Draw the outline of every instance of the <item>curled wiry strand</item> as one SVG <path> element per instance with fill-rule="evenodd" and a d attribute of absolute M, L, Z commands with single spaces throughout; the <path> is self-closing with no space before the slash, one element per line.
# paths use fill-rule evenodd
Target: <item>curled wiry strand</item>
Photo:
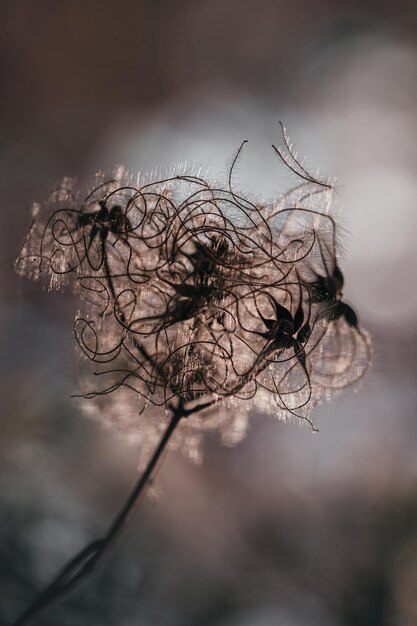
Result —
<path fill-rule="evenodd" d="M 273 150 L 300 181 L 295 187 L 270 204 L 256 204 L 235 189 L 233 170 L 242 150 L 243 143 L 232 163 L 225 186 L 191 175 L 182 174 L 157 181 L 145 182 L 119 171 L 111 180 L 99 175 L 92 189 L 83 193 L 67 178 L 42 206 L 35 204 L 33 225 L 15 265 L 20 274 L 37 279 L 45 277 L 51 290 L 68 285 L 86 301 L 86 312 L 75 319 L 75 334 L 79 350 L 95 374 L 95 386 L 88 375 L 83 387 L 90 413 L 101 412 L 104 399 L 113 408 L 117 398 L 123 398 L 124 416 L 119 425 L 134 436 L 144 429 L 136 415 L 146 410 L 152 416 L 152 407 L 169 407 L 174 402 L 195 413 L 186 426 L 181 424 L 175 437 L 196 452 L 203 430 L 220 426 L 228 443 L 237 441 L 244 432 L 247 412 L 251 405 L 284 418 L 311 422 L 310 410 L 318 401 L 361 379 L 369 365 L 371 354 L 369 336 L 360 328 L 357 313 L 343 298 L 344 277 L 340 268 L 338 228 L 329 210 L 333 185 L 312 175 L 294 155 L 285 130 L 283 146 Z M 153 419 L 145 426 L 158 436 L 161 426 Z M 231 424 L 237 425 L 238 434 L 234 437 Z"/>
<path fill-rule="evenodd" d="M 298 179 L 297 185 L 269 204 L 256 203 L 237 190 L 234 171 L 246 141 L 241 145 L 233 159 L 225 184 L 216 184 L 190 173 L 147 182 L 118 170 L 110 179 L 99 174 L 91 188 L 84 191 L 67 177 L 42 205 L 33 205 L 31 227 L 15 266 L 18 274 L 35 279 L 44 279 L 50 290 L 68 286 L 85 301 L 84 311 L 75 318 L 74 331 L 78 349 L 84 410 L 140 444 L 140 465 L 144 470 L 103 537 L 87 545 L 71 559 L 14 624 L 26 626 L 51 602 L 70 591 L 92 573 L 123 529 L 167 447 L 181 447 L 194 461 L 201 461 L 201 441 L 204 433 L 217 428 L 225 445 L 236 445 L 245 435 L 250 407 L 313 426 L 311 407 L 361 379 L 370 364 L 371 350 L 368 334 L 360 327 L 357 313 L 344 299 L 344 278 L 340 265 L 339 229 L 330 213 L 333 185 L 310 172 L 295 155 L 283 126 L 283 146 L 272 150 Z"/>

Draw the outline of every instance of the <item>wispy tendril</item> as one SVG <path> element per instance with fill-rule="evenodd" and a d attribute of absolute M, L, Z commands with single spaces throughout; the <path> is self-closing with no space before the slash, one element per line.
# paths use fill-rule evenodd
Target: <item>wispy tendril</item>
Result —
<path fill-rule="evenodd" d="M 100 398 L 123 392 L 125 411 L 135 417 L 151 406 L 166 407 L 177 401 L 188 407 L 200 407 L 208 424 L 210 413 L 244 414 L 252 407 L 283 417 L 311 423 L 311 409 L 317 402 L 358 381 L 366 371 L 371 357 L 369 335 L 360 328 L 356 312 L 341 297 L 344 278 L 340 268 L 338 228 L 330 212 L 333 183 L 316 178 L 298 161 L 283 128 L 283 147 L 273 149 L 301 182 L 270 204 L 256 204 L 234 189 L 233 170 L 244 144 L 233 161 L 226 185 L 219 185 L 200 177 L 184 174 L 148 183 L 120 171 L 110 180 L 99 174 L 92 189 L 84 194 L 67 178 L 42 206 L 37 205 L 31 230 L 16 264 L 19 273 L 36 278 L 45 277 L 51 290 L 68 285 L 88 303 L 85 312 L 75 319 L 75 335 L 78 347 L 96 374 L 94 387 L 89 376 L 83 381 L 83 397 L 91 402 L 89 413 L 107 414 Z M 132 417 L 125 427 L 132 438 L 144 429 L 143 418 Z M 196 438 L 204 420 L 194 417 Z"/>
<path fill-rule="evenodd" d="M 25 626 L 55 599 L 72 590 L 91 574 L 123 529 L 167 446 L 180 447 L 195 461 L 201 461 L 201 442 L 204 432 L 219 428 L 224 444 L 234 445 L 246 435 L 248 411 L 252 408 L 313 426 L 311 410 L 317 402 L 332 396 L 363 378 L 371 360 L 370 336 L 360 327 L 357 313 L 343 298 L 344 277 L 340 268 L 340 244 L 337 224 L 331 214 L 332 182 L 312 175 L 296 156 L 283 127 L 283 146 L 273 151 L 298 180 L 294 187 L 269 204 L 255 203 L 235 188 L 233 172 L 244 145 L 236 152 L 225 184 L 216 184 L 199 176 L 183 174 L 152 182 L 119 171 L 110 179 L 98 174 L 92 188 L 85 191 L 67 177 L 43 204 L 33 204 L 33 221 L 15 268 L 20 275 L 45 281 L 50 289 L 70 288 L 85 301 L 84 311 L 76 316 L 74 330 L 82 367 L 82 396 L 85 411 L 117 429 L 131 439 L 140 441 L 142 474 L 103 537 L 89 544 L 71 559 L 13 625 Z"/>

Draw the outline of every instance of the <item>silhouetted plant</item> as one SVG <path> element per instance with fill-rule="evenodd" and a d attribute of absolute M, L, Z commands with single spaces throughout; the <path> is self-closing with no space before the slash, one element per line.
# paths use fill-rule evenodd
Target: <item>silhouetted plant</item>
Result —
<path fill-rule="evenodd" d="M 91 191 L 82 193 L 71 179 L 66 179 L 43 205 L 34 205 L 32 226 L 15 266 L 20 275 L 46 280 L 50 289 L 71 288 L 86 302 L 84 313 L 75 317 L 75 338 L 85 366 L 81 382 L 84 410 L 114 424 L 130 438 L 141 440 L 143 474 L 104 538 L 92 543 L 71 560 L 16 624 L 26 624 L 46 605 L 75 586 L 92 571 L 121 530 L 166 446 L 182 447 L 192 459 L 201 460 L 201 438 L 204 431 L 219 427 L 224 442 L 232 446 L 245 436 L 248 411 L 252 408 L 312 425 L 311 410 L 316 403 L 361 379 L 369 365 L 371 355 L 369 337 L 359 326 L 356 312 L 342 300 L 343 275 L 340 269 L 337 226 L 329 213 L 333 185 L 310 174 L 297 160 L 283 128 L 284 148 L 273 148 L 301 182 L 272 204 L 256 204 L 236 191 L 233 181 L 234 166 L 242 151 L 243 143 L 232 164 L 226 185 L 218 185 L 196 176 L 183 174 L 150 183 L 119 170 L 111 180 L 99 174 Z"/>

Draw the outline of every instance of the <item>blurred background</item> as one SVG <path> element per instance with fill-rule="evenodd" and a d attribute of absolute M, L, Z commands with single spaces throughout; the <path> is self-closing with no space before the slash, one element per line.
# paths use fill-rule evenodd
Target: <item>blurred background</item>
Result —
<path fill-rule="evenodd" d="M 247 439 L 235 449 L 223 448 L 216 436 L 205 438 L 203 466 L 193 465 L 179 453 L 168 454 L 156 480 L 159 499 L 145 499 L 125 534 L 94 577 L 37 619 L 38 626 L 385 626 L 417 625 L 417 315 L 416 263 L 417 201 L 417 8 L 411 1 L 264 0 L 98 1 L 2 0 L 1 17 L 0 265 L 1 405 L 0 438 L 0 624 L 9 624 L 67 559 L 85 543 L 102 534 L 136 478 L 137 449 L 82 415 L 70 394 L 74 391 L 72 322 L 79 303 L 71 294 L 46 293 L 41 286 L 15 276 L 11 268 L 30 221 L 30 202 L 43 199 L 54 184 L 66 174 L 84 179 L 119 162 L 134 170 L 166 172 L 175 163 L 196 164 L 214 173 L 223 173 L 243 138 L 250 140 L 239 170 L 239 184 L 259 198 L 276 196 L 295 182 L 283 175 L 270 146 L 280 140 L 278 121 L 283 119 L 298 150 L 315 169 L 338 178 L 337 193 L 345 239 L 346 300 L 356 306 L 374 341 L 374 363 L 358 394 L 347 390 L 339 399 L 314 411 L 320 434 L 254 413 Z"/>

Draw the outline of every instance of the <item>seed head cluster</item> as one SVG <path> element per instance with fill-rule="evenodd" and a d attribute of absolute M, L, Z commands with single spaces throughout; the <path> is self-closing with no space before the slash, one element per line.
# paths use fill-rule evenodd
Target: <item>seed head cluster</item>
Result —
<path fill-rule="evenodd" d="M 311 175 L 297 159 L 284 132 L 284 148 L 274 150 L 298 179 L 298 185 L 271 203 L 256 203 L 239 193 L 233 185 L 233 171 L 240 149 L 223 184 L 218 185 L 201 177 L 185 173 L 149 183 L 120 169 L 111 179 L 99 174 L 87 192 L 67 177 L 44 203 L 34 205 L 32 225 L 15 266 L 19 274 L 36 279 L 43 278 L 50 289 L 72 288 L 85 302 L 83 313 L 77 314 L 74 326 L 77 345 L 83 358 L 82 395 L 86 411 L 115 426 L 132 440 L 139 440 L 145 453 L 153 447 L 167 423 L 166 409 L 180 403 L 196 412 L 181 423 L 172 441 L 197 461 L 201 458 L 201 438 L 204 431 L 219 428 L 224 442 L 230 446 L 245 436 L 248 410 L 255 408 L 282 418 L 311 423 L 311 407 L 361 379 L 370 364 L 371 350 L 368 334 L 360 327 L 355 310 L 343 300 L 344 279 L 339 262 L 339 232 L 330 210 L 333 186 Z"/>

